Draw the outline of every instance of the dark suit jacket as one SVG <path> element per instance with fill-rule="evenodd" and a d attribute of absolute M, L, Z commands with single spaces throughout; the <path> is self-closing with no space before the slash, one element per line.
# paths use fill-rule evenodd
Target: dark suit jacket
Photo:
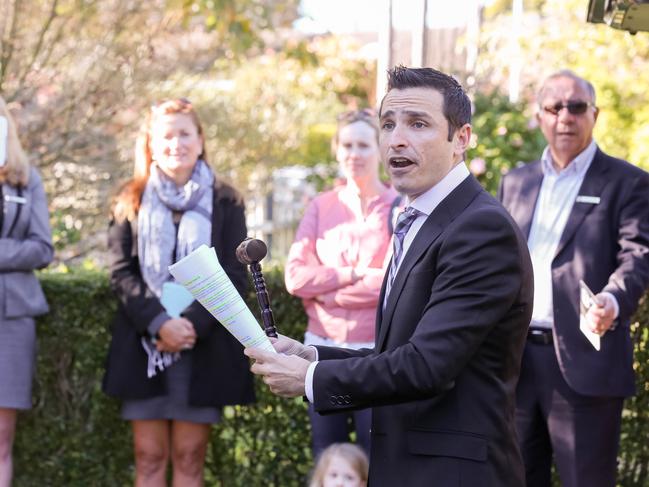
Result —
<path fill-rule="evenodd" d="M 148 324 L 164 310 L 159 300 L 146 285 L 141 275 L 137 251 L 137 222 L 119 222 L 112 220 L 109 230 L 109 263 L 111 275 L 111 285 L 118 299 L 118 311 L 112 326 L 112 337 L 102 389 L 108 394 L 123 399 L 140 399 L 165 394 L 166 386 L 163 372 L 147 379 L 147 357 L 140 343 L 140 337 L 147 332 Z M 198 337 L 192 352 L 192 369 L 189 394 L 189 403 L 194 406 L 217 406 L 248 403 L 254 400 L 253 380 L 248 361 L 239 342 L 198 302 L 194 302 L 181 314 L 194 324 Z M 243 200 L 231 186 L 216 181 L 214 191 L 212 217 L 212 242 L 220 263 L 242 296 L 249 285 L 245 267 L 236 260 L 235 248 L 246 236 Z"/>
<path fill-rule="evenodd" d="M 625 161 L 608 156 L 598 149 L 579 191 L 579 196 L 593 196 L 601 198 L 598 204 L 575 202 L 562 236 L 552 264 L 554 319 L 554 343 L 560 368 L 567 383 L 579 394 L 597 396 L 628 396 L 635 393 L 635 385 L 632 364 L 632 346 L 629 330 L 630 319 L 649 283 L 649 174 Z M 543 176 L 541 163 L 538 161 L 513 170 L 502 179 L 499 198 L 528 237 Z M 595 293 L 606 291 L 614 295 L 619 304 L 620 310 L 617 328 L 602 336 L 601 351 L 596 351 L 579 330 L 579 279 L 584 281 Z"/>
<path fill-rule="evenodd" d="M 318 347 L 320 362 L 314 370 L 314 405 L 318 412 L 334 412 L 373 406 L 370 486 L 524 486 L 523 470 L 514 430 L 514 395 L 533 297 L 531 264 L 524 238 L 505 210 L 470 175 L 430 215 L 414 239 L 397 274 L 384 311 L 378 307 L 376 349 L 356 351 Z M 383 302 L 385 282 L 379 303 Z"/>

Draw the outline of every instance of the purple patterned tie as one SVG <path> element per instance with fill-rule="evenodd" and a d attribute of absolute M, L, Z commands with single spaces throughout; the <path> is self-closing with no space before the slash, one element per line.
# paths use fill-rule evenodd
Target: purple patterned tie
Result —
<path fill-rule="evenodd" d="M 393 246 L 393 256 L 389 272 L 385 296 L 387 297 L 394 281 L 400 261 L 403 256 L 403 244 L 405 236 L 413 223 L 417 217 L 423 214 L 422 212 L 412 207 L 408 207 L 398 216 L 394 231 Z"/>

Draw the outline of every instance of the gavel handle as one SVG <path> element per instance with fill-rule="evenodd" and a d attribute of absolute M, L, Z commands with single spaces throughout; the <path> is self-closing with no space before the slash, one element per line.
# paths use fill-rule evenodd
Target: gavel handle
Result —
<path fill-rule="evenodd" d="M 257 262 L 253 262 L 250 266 L 251 273 L 253 278 L 253 282 L 260 307 L 264 330 L 265 334 L 269 337 L 278 337 L 273 315 L 270 305 L 270 301 L 261 269 L 261 265 Z"/>

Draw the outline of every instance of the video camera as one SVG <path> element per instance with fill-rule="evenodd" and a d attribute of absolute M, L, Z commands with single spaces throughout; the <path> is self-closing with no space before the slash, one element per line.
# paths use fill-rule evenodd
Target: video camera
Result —
<path fill-rule="evenodd" d="M 634 35 L 639 31 L 649 31 L 649 0 L 589 0 L 589 5 L 587 17 L 587 22 L 596 23 L 605 23 L 614 28 L 627 31 Z"/>

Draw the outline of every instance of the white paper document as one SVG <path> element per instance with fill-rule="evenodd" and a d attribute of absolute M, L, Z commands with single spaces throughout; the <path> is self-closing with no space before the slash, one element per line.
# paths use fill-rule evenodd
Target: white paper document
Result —
<path fill-rule="evenodd" d="M 191 294 L 198 301 L 245 347 L 258 348 L 274 353 L 275 351 L 271 343 L 223 269 L 219 262 L 214 249 L 203 245 L 187 256 L 169 267 L 169 271 L 176 281 L 186 288 Z"/>
<path fill-rule="evenodd" d="M 580 330 L 596 350 L 599 351 L 601 347 L 601 336 L 597 333 L 591 330 L 588 323 L 587 312 L 590 307 L 597 305 L 596 299 L 594 294 L 586 284 L 581 280 L 579 281 L 580 295 L 580 312 L 579 316 L 580 320 Z"/>

